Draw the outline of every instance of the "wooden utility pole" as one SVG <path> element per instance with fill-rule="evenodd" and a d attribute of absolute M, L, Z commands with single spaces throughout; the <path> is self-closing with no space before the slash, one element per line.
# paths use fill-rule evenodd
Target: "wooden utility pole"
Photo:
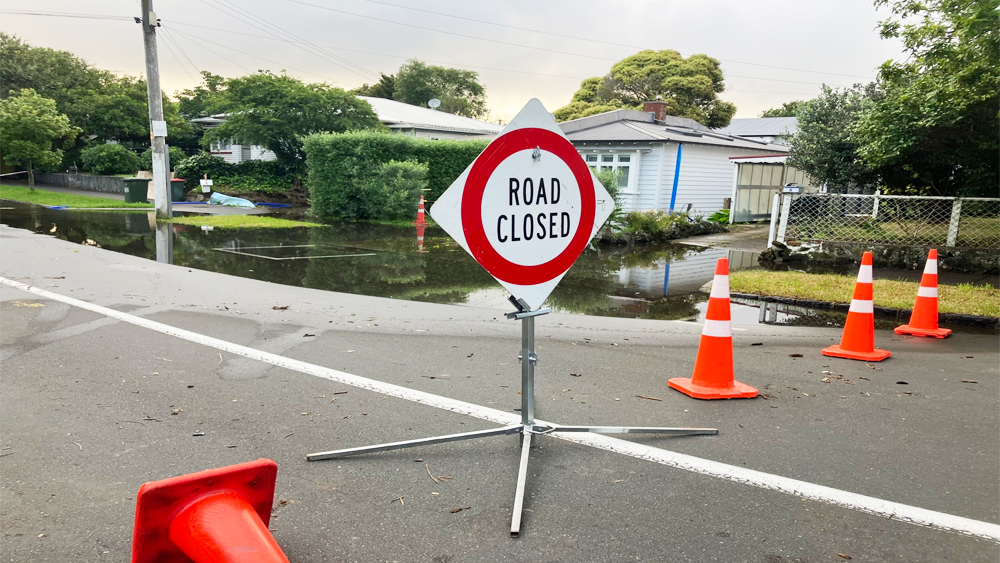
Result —
<path fill-rule="evenodd" d="M 141 0 L 142 22 L 145 53 L 146 77 L 151 137 L 153 182 L 154 188 L 154 201 L 157 218 L 164 219 L 171 217 L 170 173 L 166 145 L 166 127 L 163 117 L 162 94 L 160 84 L 155 30 L 158 24 L 152 5 L 152 0 Z"/>

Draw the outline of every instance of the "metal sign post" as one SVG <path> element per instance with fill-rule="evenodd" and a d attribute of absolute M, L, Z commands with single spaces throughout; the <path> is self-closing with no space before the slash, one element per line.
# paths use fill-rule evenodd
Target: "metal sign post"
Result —
<path fill-rule="evenodd" d="M 539 424 L 535 421 L 534 373 L 538 358 L 535 352 L 535 317 L 552 312 L 540 307 L 613 210 L 612 200 L 540 102 L 532 99 L 501 133 L 438 200 L 430 212 L 436 221 L 511 293 L 510 301 L 518 310 L 506 314 L 506 318 L 521 320 L 521 424 L 501 428 L 309 454 L 306 460 L 315 461 L 441 443 L 512 434 L 519 434 L 521 451 L 510 532 L 513 538 L 520 534 L 528 462 L 533 435 L 568 432 L 668 434 L 678 436 L 719 434 L 715 428 L 630 427 Z"/>

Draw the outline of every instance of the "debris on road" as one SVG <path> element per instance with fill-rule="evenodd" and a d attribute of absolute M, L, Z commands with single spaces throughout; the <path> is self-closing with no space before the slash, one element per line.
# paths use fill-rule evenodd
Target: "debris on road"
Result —
<path fill-rule="evenodd" d="M 650 396 L 636 395 L 637 398 L 645 399 L 649 400 L 658 401 L 662 401 L 662 399 L 660 398 Z"/>
<path fill-rule="evenodd" d="M 464 510 L 470 510 L 472 506 L 467 506 L 469 507 L 456 507 L 451 509 L 449 513 L 456 513 L 460 512 Z"/>

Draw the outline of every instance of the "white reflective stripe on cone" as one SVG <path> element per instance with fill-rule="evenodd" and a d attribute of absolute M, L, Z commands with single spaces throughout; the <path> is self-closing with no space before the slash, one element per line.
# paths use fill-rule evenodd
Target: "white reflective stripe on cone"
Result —
<path fill-rule="evenodd" d="M 732 337 L 732 332 L 731 321 L 723 321 L 706 319 L 704 322 L 702 335 L 706 336 L 721 337 Z"/>
<path fill-rule="evenodd" d="M 855 313 L 862 313 L 873 314 L 873 301 L 863 300 L 852 300 L 851 305 L 850 303 L 849 311 Z"/>
<path fill-rule="evenodd" d="M 871 265 L 862 265 L 860 268 L 857 280 L 858 283 L 873 283 L 873 274 Z"/>
<path fill-rule="evenodd" d="M 715 275 L 711 289 L 710 296 L 712 298 L 730 298 L 730 292 L 729 277 L 726 275 Z"/>
<path fill-rule="evenodd" d="M 924 274 L 938 274 L 937 265 L 937 259 L 928 259 L 925 265 Z"/>
<path fill-rule="evenodd" d="M 938 287 L 928 287 L 920 286 L 918 289 L 918 297 L 929 297 L 938 298 Z"/>

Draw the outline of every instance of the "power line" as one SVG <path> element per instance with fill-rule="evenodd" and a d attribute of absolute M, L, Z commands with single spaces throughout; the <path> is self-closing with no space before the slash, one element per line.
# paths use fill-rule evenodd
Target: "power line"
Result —
<path fill-rule="evenodd" d="M 55 17 L 86 19 L 112 20 L 117 21 L 134 21 L 134 18 L 130 16 L 122 16 L 98 14 L 88 14 L 57 12 L 34 12 L 19 10 L 0 10 L 0 13 L 10 15 L 27 15 L 32 16 Z"/>
<path fill-rule="evenodd" d="M 282 37 L 272 30 L 264 27 L 252 20 L 248 20 L 246 16 L 236 13 L 231 9 L 224 9 L 210 3 L 206 0 L 201 0 L 202 3 L 229 16 L 277 38 L 324 60 L 360 76 L 365 79 L 371 79 L 346 65 L 350 65 L 368 73 L 373 77 L 377 77 L 375 73 L 362 68 L 339 57 L 329 55 L 318 48 L 308 49 L 301 44 L 312 45 L 308 42 L 279 28 L 236 6 L 235 9 L 247 14 L 251 17 L 260 21 L 264 24 L 275 29 L 286 36 Z M 287 37 L 293 37 L 300 42 L 290 41 Z M 337 60 L 345 61 L 343 63 Z"/>
<path fill-rule="evenodd" d="M 200 41 L 209 41 L 202 39 L 195 39 L 194 37 L 174 29 L 174 31 L 183 36 L 188 40 L 213 54 L 253 74 L 253 70 L 222 55 L 208 47 L 201 44 Z"/>
<path fill-rule="evenodd" d="M 574 36 L 504 24 L 432 11 L 384 2 L 377 0 L 364 0 L 365 2 L 425 13 L 505 28 L 570 39 L 643 50 L 649 47 L 644 47 L 600 40 L 591 38 Z M 769 65 L 719 58 L 718 60 L 731 63 L 748 65 L 807 73 L 870 79 L 871 77 L 865 76 L 835 73 Z"/>
<path fill-rule="evenodd" d="M 262 60 L 279 66 L 283 68 L 297 71 L 319 77 L 326 81 L 336 83 L 341 83 L 321 75 L 286 65 L 280 62 L 253 55 L 229 46 L 202 38 L 197 38 L 203 41 L 221 47 L 239 52 L 243 54 L 252 56 L 253 58 Z M 173 28 L 173 32 L 181 35 L 190 41 L 194 42 L 194 36 Z M 200 46 L 221 57 L 221 56 L 206 47 L 199 45 Z"/>
<path fill-rule="evenodd" d="M 162 41 L 182 69 L 192 80 L 197 82 L 195 78 L 190 73 L 186 67 L 174 51 L 166 34 L 161 35 L 165 41 Z"/>
<path fill-rule="evenodd" d="M 162 30 L 166 39 L 168 36 L 170 40 L 175 45 L 184 57 L 199 74 L 201 71 L 195 63 L 193 62 L 173 36 L 170 34 L 168 29 L 164 28 Z"/>

